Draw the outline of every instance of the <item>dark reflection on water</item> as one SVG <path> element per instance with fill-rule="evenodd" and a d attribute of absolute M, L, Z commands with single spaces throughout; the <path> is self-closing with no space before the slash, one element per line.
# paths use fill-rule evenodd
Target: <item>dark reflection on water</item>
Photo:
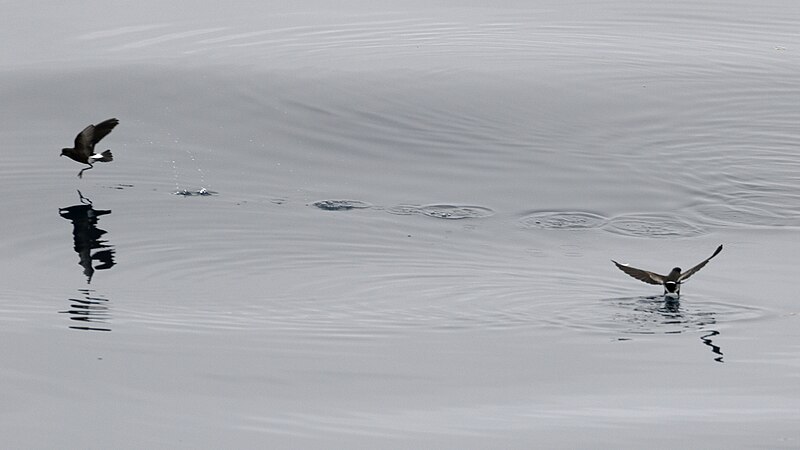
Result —
<path fill-rule="evenodd" d="M 111 268 L 115 265 L 114 259 L 115 249 L 104 240 L 100 239 L 107 232 L 97 227 L 99 216 L 110 214 L 112 210 L 97 210 L 93 208 L 91 200 L 85 197 L 78 191 L 79 198 L 81 203 L 79 204 L 59 209 L 60 216 L 72 222 L 73 227 L 74 249 L 79 256 L 79 264 L 87 278 L 87 284 L 91 283 L 95 270 L 103 270 Z M 99 262 L 95 266 L 94 261 Z"/>
<path fill-rule="evenodd" d="M 720 335 L 719 331 L 707 329 L 706 327 L 717 323 L 716 313 L 709 311 L 681 309 L 680 297 L 658 295 L 628 299 L 617 299 L 624 302 L 635 300 L 632 305 L 634 314 L 628 317 L 637 319 L 632 323 L 638 327 L 627 332 L 646 334 L 656 334 L 660 332 L 666 334 L 679 334 L 692 330 L 703 330 L 708 332 L 700 337 L 703 344 L 710 347 L 715 356 L 714 361 L 723 363 L 723 354 L 720 346 L 713 343 L 712 338 Z M 650 327 L 641 327 L 643 323 L 649 323 Z"/>
<path fill-rule="evenodd" d="M 720 332 L 713 330 L 708 330 L 710 332 L 700 337 L 700 338 L 704 344 L 710 347 L 712 352 L 718 356 L 713 359 L 717 362 L 723 363 L 723 354 L 720 346 L 714 344 L 711 337 L 719 336 Z"/>
<path fill-rule="evenodd" d="M 612 299 L 616 305 L 626 310 L 615 315 L 615 321 L 626 326 L 626 332 L 640 334 L 677 334 L 691 330 L 697 330 L 716 323 L 716 312 L 703 310 L 696 305 L 691 308 L 682 308 L 680 298 L 658 295 L 652 296 Z"/>
<path fill-rule="evenodd" d="M 662 302 L 660 306 L 653 311 L 661 321 L 662 324 L 668 326 L 677 326 L 679 329 L 671 331 L 666 331 L 666 333 L 680 333 L 686 330 L 680 329 L 684 326 L 702 327 L 706 325 L 715 323 L 714 314 L 709 312 L 694 312 L 695 318 L 681 310 L 679 298 L 665 295 L 655 297 L 657 303 Z"/>
<path fill-rule="evenodd" d="M 108 299 L 94 294 L 95 290 L 85 289 L 79 289 L 82 298 L 69 298 L 70 305 L 69 309 L 59 312 L 69 315 L 70 320 L 79 323 L 68 327 L 72 329 L 88 331 L 111 331 L 109 327 L 100 326 L 106 324 L 110 316 L 108 303 Z"/>

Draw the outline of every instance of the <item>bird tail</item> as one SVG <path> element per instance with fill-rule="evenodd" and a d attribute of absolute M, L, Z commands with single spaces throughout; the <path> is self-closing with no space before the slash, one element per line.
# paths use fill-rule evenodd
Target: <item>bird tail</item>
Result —
<path fill-rule="evenodd" d="M 113 157 L 111 152 L 110 150 L 106 150 L 101 153 L 101 158 L 97 159 L 97 161 L 102 162 L 109 162 L 113 161 Z"/>

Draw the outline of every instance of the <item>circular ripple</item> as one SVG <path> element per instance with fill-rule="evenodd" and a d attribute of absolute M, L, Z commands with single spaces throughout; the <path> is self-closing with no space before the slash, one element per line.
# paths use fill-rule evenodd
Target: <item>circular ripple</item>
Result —
<path fill-rule="evenodd" d="M 416 205 L 398 205 L 386 209 L 387 212 L 392 214 L 399 215 L 408 215 L 421 214 L 420 207 Z"/>
<path fill-rule="evenodd" d="M 494 211 L 488 208 L 478 206 L 456 205 L 427 205 L 423 206 L 409 205 L 399 205 L 387 209 L 387 212 L 399 215 L 409 215 L 418 214 L 441 219 L 450 219 L 485 218 L 493 215 Z"/>
<path fill-rule="evenodd" d="M 365 202 L 354 200 L 323 200 L 312 203 L 315 207 L 329 211 L 343 211 L 355 209 L 362 209 L 371 207 L 371 205 Z"/>
<path fill-rule="evenodd" d="M 422 214 L 432 217 L 444 219 L 484 218 L 491 216 L 495 213 L 491 209 L 478 206 L 435 205 L 428 205 L 421 208 Z"/>
<path fill-rule="evenodd" d="M 587 212 L 554 212 L 545 211 L 541 212 L 535 212 L 524 217 L 519 221 L 527 228 L 556 229 L 571 230 L 595 228 L 601 227 L 607 223 L 608 219 L 599 215 Z"/>
<path fill-rule="evenodd" d="M 705 234 L 707 231 L 703 228 L 678 217 L 667 215 L 645 214 L 618 216 L 611 219 L 604 229 L 610 232 L 627 236 L 640 237 L 662 238 L 673 237 L 685 237 Z"/>

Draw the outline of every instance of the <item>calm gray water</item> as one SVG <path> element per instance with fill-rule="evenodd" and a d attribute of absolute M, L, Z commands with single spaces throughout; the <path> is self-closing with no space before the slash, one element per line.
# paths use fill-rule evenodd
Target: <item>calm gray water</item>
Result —
<path fill-rule="evenodd" d="M 2 236 L 0 240 L 0 349 L 0 439 L 7 448 L 670 448 L 797 448 L 800 444 L 800 337 L 797 268 L 800 263 L 800 7 L 793 2 L 617 2 L 508 2 L 496 7 L 438 2 L 349 2 L 342 5 L 188 2 L 145 2 L 123 8 L 97 1 L 74 7 L 46 0 L 2 15 L 0 59 Z M 83 126 L 117 116 L 121 124 L 98 145 L 113 150 L 116 159 L 75 177 L 82 166 L 58 155 Z M 709 256 L 720 243 L 725 250 L 685 285 L 679 302 L 664 302 L 660 288 L 636 281 L 613 267 L 610 258 L 665 274 L 675 265 L 687 268 Z"/>

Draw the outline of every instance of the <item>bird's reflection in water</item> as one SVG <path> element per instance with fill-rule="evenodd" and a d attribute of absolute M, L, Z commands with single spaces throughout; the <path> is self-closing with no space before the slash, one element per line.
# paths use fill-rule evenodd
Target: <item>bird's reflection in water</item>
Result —
<path fill-rule="evenodd" d="M 679 298 L 670 296 L 664 296 L 664 306 L 660 310 L 665 318 L 669 316 L 674 323 L 686 323 L 687 321 L 680 308 L 680 302 Z M 711 338 L 720 335 L 719 331 L 706 329 L 707 333 L 700 337 L 701 341 L 706 345 L 710 347 L 713 353 L 718 356 L 713 359 L 720 363 L 724 362 L 720 346 L 713 344 Z M 716 320 L 713 313 L 705 312 L 697 312 L 693 314 L 696 316 L 695 323 L 699 326 L 703 328 L 716 323 Z"/>
<path fill-rule="evenodd" d="M 628 323 L 627 332 L 641 334 L 679 334 L 691 331 L 700 331 L 704 333 L 700 338 L 703 344 L 710 347 L 715 356 L 714 361 L 723 363 L 723 354 L 720 346 L 713 343 L 712 338 L 719 336 L 721 332 L 708 328 L 717 324 L 716 313 L 702 309 L 696 305 L 685 308 L 681 306 L 680 297 L 669 296 L 652 296 L 614 299 L 618 306 L 623 307 L 629 312 L 617 316 L 618 320 L 623 320 Z"/>
<path fill-rule="evenodd" d="M 101 325 L 105 325 L 110 317 L 108 303 L 108 299 L 102 297 L 94 293 L 95 291 L 88 289 L 79 289 L 82 298 L 69 298 L 70 306 L 68 310 L 59 312 L 69 315 L 70 320 L 78 322 L 68 328 L 89 331 L 111 331 L 111 329 Z"/>
<path fill-rule="evenodd" d="M 711 338 L 719 335 L 721 332 L 714 330 L 708 330 L 708 333 L 700 337 L 700 338 L 704 344 L 710 347 L 712 352 L 718 356 L 713 359 L 717 362 L 723 363 L 723 354 L 720 346 L 714 344 Z"/>
<path fill-rule="evenodd" d="M 108 269 L 114 266 L 114 251 L 113 246 L 109 245 L 106 240 L 100 238 L 107 232 L 97 227 L 99 217 L 111 213 L 111 210 L 97 210 L 92 207 L 92 202 L 78 191 L 80 204 L 58 209 L 60 216 L 72 222 L 73 227 L 74 249 L 79 256 L 79 265 L 83 267 L 83 272 L 87 279 L 87 283 L 91 283 L 95 270 L 101 270 Z M 99 264 L 94 264 L 95 260 Z"/>

